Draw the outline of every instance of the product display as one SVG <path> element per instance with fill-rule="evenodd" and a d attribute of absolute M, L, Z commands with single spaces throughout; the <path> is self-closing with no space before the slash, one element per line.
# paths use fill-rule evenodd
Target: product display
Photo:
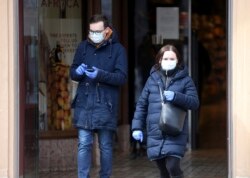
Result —
<path fill-rule="evenodd" d="M 71 100 L 70 89 L 69 68 L 70 67 L 62 62 L 51 62 L 51 63 L 48 70 L 47 95 L 47 112 L 48 126 L 48 130 L 67 130 L 72 129 L 71 114 L 71 109 L 70 104 Z M 50 57 L 53 58 L 53 56 Z M 54 60 L 49 60 L 52 61 Z"/>

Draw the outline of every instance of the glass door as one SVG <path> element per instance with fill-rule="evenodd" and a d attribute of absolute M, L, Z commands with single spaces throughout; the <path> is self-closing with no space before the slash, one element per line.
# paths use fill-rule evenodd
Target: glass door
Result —
<path fill-rule="evenodd" d="M 190 36 L 191 27 L 190 23 L 191 15 L 191 1 L 183 0 L 139 0 L 129 2 L 130 9 L 134 9 L 129 15 L 129 19 L 134 19 L 130 23 L 129 34 L 131 42 L 129 52 L 130 58 L 129 65 L 131 73 L 130 74 L 130 87 L 133 92 L 129 94 L 130 106 L 130 118 L 133 118 L 134 107 L 146 81 L 150 74 L 150 70 L 155 63 L 155 56 L 161 47 L 167 44 L 172 44 L 177 48 L 186 64 L 191 71 L 190 55 L 191 55 L 190 45 L 191 41 Z M 193 117 L 190 112 L 189 118 Z"/>
<path fill-rule="evenodd" d="M 20 59 L 19 63 L 20 67 L 20 108 L 20 176 L 31 178 L 38 177 L 38 119 L 39 115 L 38 110 L 38 95 L 39 91 L 38 86 L 38 45 L 38 21 L 37 0 L 21 0 L 19 5 L 20 15 L 20 51 L 19 49 Z"/>
<path fill-rule="evenodd" d="M 139 0 L 129 4 L 133 7 L 134 11 L 131 15 L 130 19 L 134 19 L 134 22 L 129 25 L 134 27 L 129 30 L 133 37 L 131 46 L 134 48 L 131 51 L 131 57 L 135 58 L 134 63 L 130 65 L 134 70 L 134 84 L 132 85 L 135 92 L 135 100 L 137 99 L 149 75 L 150 69 L 155 63 L 154 59 L 156 54 L 161 47 L 166 44 L 172 44 L 176 46 L 180 52 L 186 64 L 189 65 L 190 45 L 190 27 L 189 23 L 190 19 L 190 2 L 185 0 L 177 0 L 179 1 L 171 0 L 149 0 L 147 1 Z"/>
<path fill-rule="evenodd" d="M 69 66 L 72 62 L 75 50 L 82 38 L 82 1 L 78 0 L 74 1 L 61 0 L 56 1 L 34 0 L 19 0 L 20 46 L 20 109 L 20 176 L 34 178 L 39 176 L 39 169 L 43 170 L 42 163 L 39 167 L 39 162 L 46 161 L 39 158 L 39 138 L 43 136 L 44 139 L 47 136 L 56 138 L 60 136 L 74 136 L 75 134 L 71 121 L 71 110 L 70 106 L 71 94 L 71 82 L 69 79 Z M 44 154 L 41 150 L 40 155 Z M 40 146 L 43 144 L 40 141 Z"/>

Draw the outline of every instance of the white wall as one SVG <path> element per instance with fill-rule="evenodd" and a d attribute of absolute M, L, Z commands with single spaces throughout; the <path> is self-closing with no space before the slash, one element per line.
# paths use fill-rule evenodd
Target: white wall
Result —
<path fill-rule="evenodd" d="M 18 66 L 17 61 L 17 51 L 18 47 L 17 36 L 18 31 L 16 23 L 17 23 L 17 16 L 16 16 L 18 4 L 17 0 L 1 0 L 0 9 L 0 15 L 1 19 L 0 24 L 0 68 L 1 66 L 0 73 L 0 177 L 16 178 L 18 170 L 18 157 L 17 159 L 18 152 L 17 135 L 18 131 L 17 126 L 17 119 L 15 120 L 17 113 L 17 109 L 16 105 L 17 101 L 17 92 L 15 92 L 17 87 L 17 70 L 16 66 Z"/>
<path fill-rule="evenodd" d="M 230 168 L 231 174 L 233 178 L 250 178 L 250 111 L 250 51 L 250 17 L 249 19 L 250 1 L 248 0 L 229 0 L 229 46 L 228 75 L 229 91 L 228 95 L 229 103 L 229 115 L 230 129 L 231 133 L 229 138 L 230 144 Z"/>

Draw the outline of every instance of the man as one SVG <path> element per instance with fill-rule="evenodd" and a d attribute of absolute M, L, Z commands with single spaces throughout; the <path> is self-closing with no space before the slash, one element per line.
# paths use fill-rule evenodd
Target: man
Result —
<path fill-rule="evenodd" d="M 107 178 L 111 177 L 112 165 L 113 135 L 117 127 L 117 122 L 119 99 L 119 87 L 125 83 L 127 79 L 127 60 L 125 48 L 118 42 L 117 34 L 115 32 L 109 25 L 107 18 L 102 15 L 93 15 L 89 21 L 89 32 L 87 40 L 80 43 L 76 51 L 74 59 L 70 71 L 71 79 L 79 82 L 75 98 L 72 103 L 72 107 L 74 108 L 74 125 L 78 130 L 78 137 L 79 141 L 78 148 L 78 178 L 89 178 L 89 172 L 91 167 L 92 157 L 93 134 L 97 132 L 100 152 L 100 161 L 101 165 L 100 174 L 100 178 Z"/>

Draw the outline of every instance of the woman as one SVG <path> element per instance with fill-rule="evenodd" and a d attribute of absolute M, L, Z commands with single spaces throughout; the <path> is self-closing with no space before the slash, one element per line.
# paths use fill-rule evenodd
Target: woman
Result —
<path fill-rule="evenodd" d="M 165 135 L 159 128 L 159 121 L 161 110 L 161 100 L 159 88 L 160 86 L 162 88 L 164 99 L 169 102 L 186 110 L 192 109 L 197 109 L 199 105 L 199 101 L 196 88 L 191 77 L 189 77 L 187 68 L 184 65 L 179 53 L 175 47 L 171 45 L 167 45 L 162 47 L 156 56 L 156 63 L 152 68 L 148 79 L 145 85 L 138 101 L 132 122 L 132 135 L 134 139 L 142 141 L 143 139 L 143 135 L 142 130 L 146 129 L 147 141 L 147 154 L 149 159 L 155 161 L 160 171 L 161 178 L 183 178 L 183 173 L 180 167 L 180 161 L 183 157 L 186 150 L 186 146 L 188 138 L 188 121 L 186 117 L 182 132 L 176 136 Z"/>

